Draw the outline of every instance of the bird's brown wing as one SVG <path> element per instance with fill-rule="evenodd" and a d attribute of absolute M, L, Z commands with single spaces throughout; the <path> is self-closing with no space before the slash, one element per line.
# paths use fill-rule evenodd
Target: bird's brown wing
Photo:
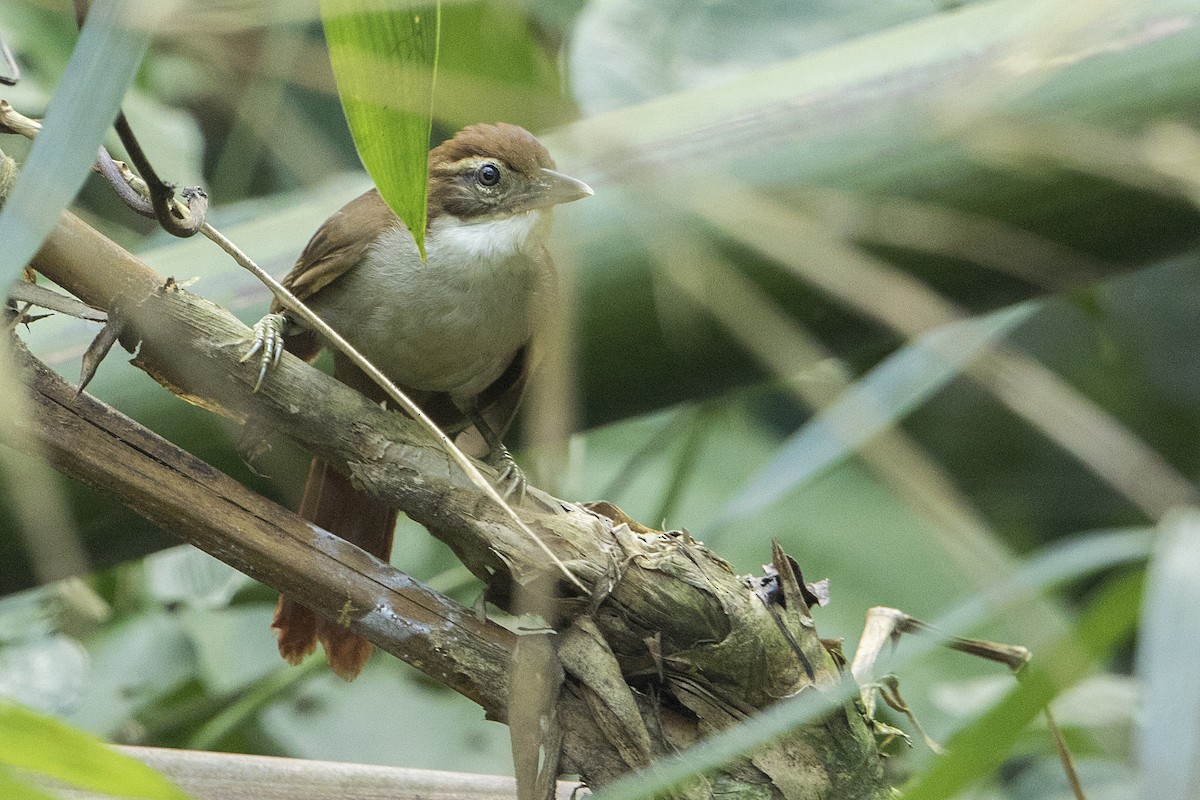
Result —
<path fill-rule="evenodd" d="M 309 241 L 290 272 L 282 279 L 281 283 L 301 300 L 307 300 L 352 268 L 364 258 L 373 241 L 373 237 L 363 237 L 362 230 L 382 230 L 401 223 L 375 189 L 371 189 L 345 205 L 318 228 Z M 313 361 L 321 347 L 321 341 L 313 331 L 291 324 L 285 338 L 285 346 L 288 351 L 307 361 Z M 272 313 L 287 313 L 276 297 L 269 308 Z"/>
<path fill-rule="evenodd" d="M 283 279 L 281 283 L 301 300 L 311 297 L 362 260 L 376 237 L 363 236 L 363 230 L 382 230 L 401 223 L 375 189 L 371 189 L 345 205 L 320 226 L 311 238 L 290 272 Z M 272 312 L 283 311 L 277 300 L 272 303 Z"/>

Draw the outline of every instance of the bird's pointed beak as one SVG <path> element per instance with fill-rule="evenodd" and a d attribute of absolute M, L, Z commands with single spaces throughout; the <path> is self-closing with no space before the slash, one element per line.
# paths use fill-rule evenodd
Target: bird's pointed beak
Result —
<path fill-rule="evenodd" d="M 538 184 L 538 206 L 550 206 L 574 201 L 594 194 L 593 190 L 585 183 L 560 172 L 545 168 L 540 168 L 541 175 Z"/>

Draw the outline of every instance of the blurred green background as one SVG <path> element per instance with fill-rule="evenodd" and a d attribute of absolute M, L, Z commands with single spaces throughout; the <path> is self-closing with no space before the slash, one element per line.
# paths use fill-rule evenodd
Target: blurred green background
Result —
<path fill-rule="evenodd" d="M 546 141 L 563 170 L 590 183 L 596 198 L 560 209 L 554 250 L 570 297 L 568 359 L 548 369 L 546 401 L 528 407 L 526 464 L 564 498 L 612 500 L 645 524 L 687 528 L 742 572 L 759 571 L 776 536 L 811 578 L 829 577 L 833 602 L 815 615 L 822 636 L 856 642 L 867 607 L 886 604 L 929 619 L 1007 578 L 1021 561 L 1087 531 L 1155 525 L 1172 507 L 1195 501 L 1200 451 L 1200 132 L 1200 3 L 1178 0 L 1052 1 L 529 0 L 522 2 L 444 2 L 434 133 L 440 139 L 468 122 L 504 120 L 526 126 Z M 38 589 L 28 539 L 41 533 L 17 523 L 0 475 L 0 692 L 118 741 L 473 771 L 509 772 L 507 733 L 468 703 L 387 657 L 377 656 L 353 685 L 336 680 L 317 659 L 296 670 L 279 663 L 268 623 L 274 596 L 91 491 L 63 482 L 74 530 L 95 572 Z M 153 46 L 124 107 L 159 173 L 180 185 L 203 184 L 212 200 L 211 221 L 268 270 L 281 276 L 323 219 L 365 188 L 334 88 L 314 3 L 145 4 Z M 252 473 L 233 452 L 238 430 L 172 396 L 114 353 L 88 390 L 268 496 L 293 504 L 308 459 L 280 440 Z M 1093 798 L 1128 796 L 1134 779 L 1131 733 L 1138 692 L 1131 633 L 1058 706 Z M 171 239 L 127 211 L 94 179 L 79 196 L 77 212 L 152 265 L 251 322 L 267 310 L 268 293 L 206 241 Z M 0 29 L 26 74 L 0 94 L 31 117 L 42 113 L 76 39 L 66 3 L 0 0 Z M 936 740 L 974 721 L 1012 682 L 995 667 L 946 653 L 901 674 L 906 699 Z M 1068 797 L 1047 737 L 1035 726 L 974 797 Z M 1033 646 L 1071 628 L 1074 611 L 1111 577 L 1092 575 L 977 633 Z M 394 564 L 470 604 L 481 592 L 443 547 L 404 521 Z M 20 332 L 38 355 L 71 378 L 94 328 L 54 317 Z M 813 426 L 814 414 L 856 382 L 867 402 L 843 407 L 839 425 Z M 933 758 L 919 746 L 889 761 L 899 781 Z M 1027 300 L 1019 325 L 983 315 Z M 5 136 L 0 147 L 20 160 L 25 143 Z"/>

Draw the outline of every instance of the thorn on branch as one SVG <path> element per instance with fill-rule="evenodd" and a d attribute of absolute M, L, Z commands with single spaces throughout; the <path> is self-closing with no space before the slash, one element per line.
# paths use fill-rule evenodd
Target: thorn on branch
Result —
<path fill-rule="evenodd" d="M 13 326 L 23 323 L 27 324 L 50 315 L 31 316 L 27 312 L 31 306 L 45 308 L 51 311 L 89 321 L 104 323 L 102 329 L 89 345 L 83 356 L 79 383 L 76 389 L 76 397 L 81 393 L 94 376 L 97 368 L 119 337 L 123 326 L 123 320 L 116 314 L 109 314 L 94 308 L 76 299 L 32 282 L 33 278 L 31 273 L 25 281 L 19 281 L 11 287 L 8 298 L 8 304 L 24 303 L 12 322 Z"/>
<path fill-rule="evenodd" d="M 110 351 L 114 343 L 119 340 L 124 327 L 124 319 L 118 316 L 114 316 L 109 319 L 89 345 L 83 355 L 79 380 L 75 393 L 76 398 L 80 395 L 93 378 L 100 364 Z"/>
<path fill-rule="evenodd" d="M 23 281 L 18 281 L 10 288 L 8 298 L 13 301 L 28 303 L 54 312 L 93 322 L 106 322 L 109 318 L 108 314 L 85 304 L 77 299 L 36 284 Z"/>

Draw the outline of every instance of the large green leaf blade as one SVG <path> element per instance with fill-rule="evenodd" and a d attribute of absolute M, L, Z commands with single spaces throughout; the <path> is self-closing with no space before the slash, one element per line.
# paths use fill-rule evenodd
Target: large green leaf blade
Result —
<path fill-rule="evenodd" d="M 433 88 L 438 46 L 439 6 L 403 0 L 321 0 L 320 6 L 330 57 L 343 107 L 360 160 L 386 202 L 410 230 L 423 256 L 427 209 L 428 152 L 431 127 Z"/>
<path fill-rule="evenodd" d="M 43 775 L 83 789 L 114 796 L 144 800 L 188 800 L 188 795 L 155 771 L 141 762 L 112 750 L 101 741 L 53 718 L 45 717 L 11 703 L 0 702 L 0 764 Z"/>

